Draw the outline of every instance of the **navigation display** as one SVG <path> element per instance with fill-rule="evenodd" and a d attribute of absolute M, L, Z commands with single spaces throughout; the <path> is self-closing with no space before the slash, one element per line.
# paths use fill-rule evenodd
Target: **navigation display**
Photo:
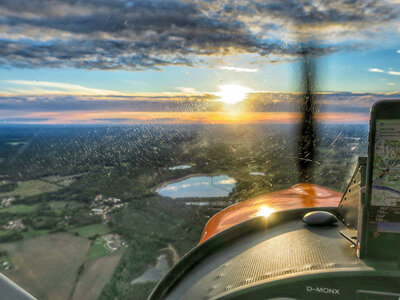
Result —
<path fill-rule="evenodd" d="M 370 221 L 376 223 L 378 231 L 400 232 L 400 120 L 386 119 L 378 119 L 376 122 L 376 130 L 373 169 L 371 203 L 371 216 Z"/>

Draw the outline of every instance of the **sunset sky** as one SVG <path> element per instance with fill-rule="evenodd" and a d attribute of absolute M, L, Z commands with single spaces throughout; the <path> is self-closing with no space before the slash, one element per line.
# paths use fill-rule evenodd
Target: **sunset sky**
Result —
<path fill-rule="evenodd" d="M 74 123 L 93 124 L 178 123 L 201 123 L 234 124 L 280 122 L 285 123 L 298 122 L 299 116 L 296 106 L 301 88 L 301 51 L 306 47 L 313 54 L 316 64 L 316 85 L 320 111 L 316 120 L 333 123 L 367 123 L 370 105 L 378 99 L 400 98 L 400 6 L 399 0 L 340 0 L 336 1 L 314 0 L 291 1 L 281 0 L 158 1 L 52 0 L 7 0 L 0 3 L 0 123 L 44 123 L 55 124 Z"/>

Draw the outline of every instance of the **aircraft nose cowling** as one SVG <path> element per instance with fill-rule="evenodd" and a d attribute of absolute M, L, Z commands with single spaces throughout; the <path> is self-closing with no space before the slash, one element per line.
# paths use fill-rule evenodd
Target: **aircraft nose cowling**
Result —
<path fill-rule="evenodd" d="M 228 207 L 215 215 L 210 219 L 204 229 L 199 244 L 220 232 L 240 223 L 268 212 L 279 211 L 291 209 L 311 207 L 334 207 L 338 206 L 343 194 L 318 185 L 307 183 L 301 183 L 295 185 L 288 189 L 274 192 L 246 200 Z"/>

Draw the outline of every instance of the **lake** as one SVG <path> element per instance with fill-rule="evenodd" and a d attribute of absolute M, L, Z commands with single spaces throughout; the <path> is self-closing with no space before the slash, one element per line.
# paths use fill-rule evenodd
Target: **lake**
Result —
<path fill-rule="evenodd" d="M 220 175 L 216 176 L 195 176 L 180 180 L 166 185 L 156 190 L 161 196 L 173 198 L 200 198 L 223 197 L 228 197 L 232 191 L 236 184 L 235 179 L 230 177 L 226 175 Z"/>
<path fill-rule="evenodd" d="M 189 165 L 179 165 L 177 166 L 167 168 L 170 170 L 182 170 L 189 169 L 192 167 Z"/>
<path fill-rule="evenodd" d="M 147 270 L 139 277 L 131 281 L 131 284 L 137 284 L 160 280 L 166 273 L 167 272 L 169 268 L 166 255 L 162 253 L 157 259 L 157 265 Z"/>

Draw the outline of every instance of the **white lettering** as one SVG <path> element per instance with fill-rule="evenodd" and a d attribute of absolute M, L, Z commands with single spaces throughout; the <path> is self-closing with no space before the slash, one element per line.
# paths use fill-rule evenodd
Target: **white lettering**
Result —
<path fill-rule="evenodd" d="M 335 288 L 319 287 L 315 287 L 315 288 L 310 286 L 306 286 L 306 291 L 308 292 L 312 292 L 328 294 L 335 294 L 340 295 L 340 290 Z"/>

